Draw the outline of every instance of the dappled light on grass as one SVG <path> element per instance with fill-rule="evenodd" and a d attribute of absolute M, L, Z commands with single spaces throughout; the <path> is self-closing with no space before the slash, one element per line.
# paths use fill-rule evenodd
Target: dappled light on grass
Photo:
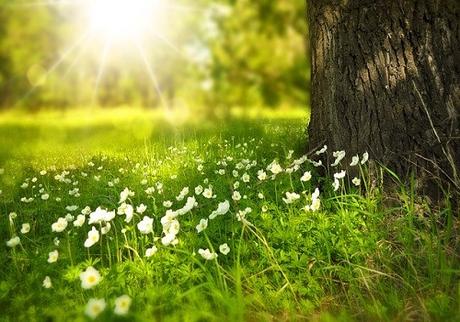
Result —
<path fill-rule="evenodd" d="M 0 260 L 6 277 L 0 287 L 14 295 L 14 302 L 8 297 L 0 299 L 5 315 L 27 320 L 35 316 L 63 320 L 89 318 L 111 320 L 120 315 L 141 321 L 165 317 L 178 321 L 185 316 L 191 319 L 265 320 L 267 316 L 308 319 L 321 307 L 326 314 L 347 308 L 346 315 L 362 314 L 370 319 L 386 319 L 397 313 L 405 301 L 415 301 L 413 314 L 420 317 L 439 316 L 438 302 L 449 296 L 455 271 L 456 259 L 445 255 L 452 251 L 446 244 L 455 228 L 442 229 L 439 235 L 419 233 L 413 227 L 424 224 L 430 232 L 438 220 L 453 220 L 451 208 L 439 213 L 406 191 L 402 191 L 391 210 L 383 207 L 383 187 L 368 174 L 369 157 L 365 150 L 357 155 L 348 155 L 346 151 L 333 151 L 334 158 L 323 164 L 318 160 L 329 148 L 325 146 L 307 156 L 302 153 L 302 137 L 305 115 L 299 117 L 268 111 L 265 120 L 238 119 L 216 120 L 204 126 L 201 119 L 190 118 L 175 127 L 156 111 L 147 112 L 120 109 L 94 112 L 89 117 L 86 111 L 39 114 L 32 120 L 16 118 L 17 114 L 4 114 L 0 127 L 10 140 L 7 152 L 0 153 L 0 203 L 4 214 L 0 222 L 5 257 Z M 434 299 L 422 290 L 431 282 L 440 295 Z M 438 284 L 428 278 L 440 269 L 445 272 Z M 41 306 L 39 313 L 21 308 Z M 355 311 L 364 306 L 374 308 L 364 313 Z M 40 136 L 48 145 L 32 140 Z M 319 174 L 324 167 L 332 169 L 324 175 Z"/>

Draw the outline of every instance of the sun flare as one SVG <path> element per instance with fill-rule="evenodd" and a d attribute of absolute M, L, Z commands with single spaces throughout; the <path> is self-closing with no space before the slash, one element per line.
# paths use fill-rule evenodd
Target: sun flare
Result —
<path fill-rule="evenodd" d="M 149 29 L 154 27 L 156 21 L 161 13 L 161 1 L 157 0 L 94 0 L 89 9 L 91 28 L 94 33 L 110 38 L 114 40 L 121 39 L 131 39 L 141 37 L 148 32 Z"/>

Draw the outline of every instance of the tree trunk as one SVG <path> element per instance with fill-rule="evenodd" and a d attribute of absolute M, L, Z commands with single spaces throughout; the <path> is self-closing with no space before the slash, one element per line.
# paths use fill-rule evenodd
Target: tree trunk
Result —
<path fill-rule="evenodd" d="M 403 178 L 414 171 L 421 177 L 439 178 L 448 183 L 455 189 L 459 189 L 460 135 L 458 120 L 460 98 L 460 0 L 313 0 L 308 3 L 311 48 L 312 76 L 311 119 L 308 132 L 310 149 L 328 145 L 328 151 L 345 150 L 349 160 L 352 155 L 368 151 L 371 158 L 387 166 Z"/>

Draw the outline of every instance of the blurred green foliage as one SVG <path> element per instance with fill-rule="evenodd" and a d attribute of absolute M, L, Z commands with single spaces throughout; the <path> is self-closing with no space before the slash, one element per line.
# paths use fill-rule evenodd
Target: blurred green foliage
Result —
<path fill-rule="evenodd" d="M 161 13 L 167 22 L 167 28 L 155 36 L 150 35 L 142 39 L 146 59 L 162 93 L 163 103 L 145 61 L 134 44 L 129 42 L 117 44 L 111 47 L 104 62 L 105 43 L 96 41 L 94 34 L 84 38 L 87 29 L 86 12 L 88 0 L 61 1 L 17 0 L 0 0 L 0 104 L 1 108 L 22 107 L 32 110 L 43 106 L 61 108 L 90 105 L 113 106 L 129 105 L 144 106 L 158 106 L 164 104 L 177 107 L 193 105 L 211 109 L 233 106 L 258 106 L 305 105 L 308 97 L 309 79 L 309 66 L 306 53 L 306 33 L 305 0 L 279 1 L 222 0 L 218 1 L 202 0 L 196 1 L 184 0 L 174 2 L 174 9 Z"/>

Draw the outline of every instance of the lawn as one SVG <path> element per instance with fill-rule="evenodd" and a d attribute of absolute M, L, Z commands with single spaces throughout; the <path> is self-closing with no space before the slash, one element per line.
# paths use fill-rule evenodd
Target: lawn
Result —
<path fill-rule="evenodd" d="M 0 114 L 0 231 L 3 241 L 0 247 L 0 321 L 85 321 L 89 319 L 104 321 L 269 321 L 317 320 L 321 321 L 386 320 L 460 320 L 460 249 L 458 240 L 460 224 L 449 202 L 436 208 L 415 195 L 411 186 L 401 186 L 397 193 L 385 191 L 378 178 L 368 175 L 368 161 L 363 150 L 352 174 L 341 172 L 341 164 L 350 163 L 351 155 L 340 161 L 341 153 L 325 167 L 315 163 L 315 152 L 305 157 L 307 113 L 301 110 L 244 112 L 235 109 L 228 118 L 207 119 L 194 113 L 149 111 L 122 108 L 28 113 L 13 111 Z"/>

